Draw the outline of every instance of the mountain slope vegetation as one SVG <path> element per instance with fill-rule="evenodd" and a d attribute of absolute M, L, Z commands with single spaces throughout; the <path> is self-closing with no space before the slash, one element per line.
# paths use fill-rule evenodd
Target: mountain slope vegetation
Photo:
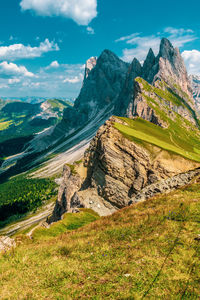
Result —
<path fill-rule="evenodd" d="M 4 142 L 4 141 L 31 135 L 39 132 L 53 125 L 57 124 L 62 117 L 63 111 L 66 107 L 71 106 L 69 102 L 57 99 L 49 99 L 44 102 L 37 104 L 26 103 L 18 101 L 1 101 L 0 120 L 0 142 Z"/>
<path fill-rule="evenodd" d="M 91 299 L 154 299 L 155 295 L 160 299 L 199 299 L 199 263 L 200 247 L 198 237 L 200 230 L 200 202 L 199 179 L 195 183 L 175 192 L 165 195 L 158 196 L 145 202 L 120 210 L 111 216 L 102 218 L 76 231 L 70 231 L 73 227 L 73 222 L 77 223 L 76 215 L 67 214 L 65 219 L 55 224 L 58 228 L 42 229 L 36 229 L 31 240 L 22 235 L 17 237 L 18 247 L 14 250 L 0 256 L 0 276 L 1 286 L 0 293 L 1 299 Z M 71 228 L 66 226 L 65 232 L 59 228 L 64 228 L 68 218 L 72 224 Z M 79 225 L 86 216 L 84 210 L 79 216 Z"/>

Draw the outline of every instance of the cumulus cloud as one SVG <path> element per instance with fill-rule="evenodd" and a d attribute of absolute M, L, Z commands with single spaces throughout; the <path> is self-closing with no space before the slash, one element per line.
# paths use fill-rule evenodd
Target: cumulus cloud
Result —
<path fill-rule="evenodd" d="M 67 97 L 73 99 L 77 97 L 80 91 L 84 74 L 84 69 L 82 64 L 63 64 L 59 63 L 59 66 L 49 68 L 50 64 L 46 67 L 39 68 L 32 77 L 26 76 L 23 75 L 23 71 L 21 74 L 13 72 L 1 72 L 2 65 L 0 67 L 0 87 L 2 96 L 11 97 L 33 96 L 50 97 Z"/>
<path fill-rule="evenodd" d="M 82 82 L 83 78 L 83 75 L 81 73 L 77 76 L 73 77 L 68 77 L 63 80 L 63 83 L 68 83 L 75 84 L 81 82 Z"/>
<path fill-rule="evenodd" d="M 200 51 L 196 50 L 193 50 L 189 51 L 183 51 L 182 55 L 184 59 L 189 74 L 200 75 Z"/>
<path fill-rule="evenodd" d="M 50 63 L 51 64 L 47 66 L 46 69 L 47 70 L 52 69 L 56 69 L 60 67 L 60 63 L 59 65 L 58 61 L 53 61 Z"/>
<path fill-rule="evenodd" d="M 58 68 L 59 66 L 59 65 L 58 61 L 53 61 L 50 65 L 50 67 L 54 68 Z"/>
<path fill-rule="evenodd" d="M 91 35 L 94 35 L 95 33 L 95 32 L 93 28 L 88 26 L 87 29 L 87 33 Z"/>
<path fill-rule="evenodd" d="M 135 57 L 139 59 L 141 61 L 143 61 L 146 56 L 149 49 L 151 47 L 155 53 L 156 55 L 158 52 L 161 38 L 164 36 L 170 39 L 170 40 L 175 47 L 182 47 L 187 43 L 194 41 L 194 40 L 198 38 L 195 36 L 193 31 L 191 29 L 187 29 L 179 28 L 179 29 L 171 27 L 166 27 L 163 32 L 159 32 L 154 35 L 147 36 L 143 36 L 139 33 L 134 33 L 130 35 L 124 36 L 116 40 L 115 42 L 121 42 L 126 43 L 128 48 L 123 49 L 123 55 L 122 59 L 129 62 Z"/>
<path fill-rule="evenodd" d="M 0 49 L 0 60 L 7 60 L 26 59 L 30 58 L 41 57 L 42 55 L 43 54 L 52 51 L 58 51 L 59 49 L 58 45 L 53 41 L 50 42 L 48 39 L 45 39 L 45 41 L 40 43 L 41 44 L 37 47 L 31 47 L 30 45 L 26 46 L 22 44 L 15 44 L 8 46 L 1 46 Z"/>
<path fill-rule="evenodd" d="M 9 80 L 8 78 L 8 83 L 12 85 L 13 84 L 19 83 L 21 80 L 18 78 L 10 78 Z"/>
<path fill-rule="evenodd" d="M 5 61 L 1 63 L 0 64 L 0 74 L 5 77 L 12 76 L 10 77 L 18 75 L 19 76 L 30 77 L 34 77 L 34 75 L 33 73 L 28 71 L 25 66 L 19 66 L 13 63 L 8 63 L 9 62 Z"/>
<path fill-rule="evenodd" d="M 23 11 L 30 10 L 34 11 L 37 15 L 42 16 L 61 16 L 67 18 L 69 18 L 73 20 L 80 25 L 88 25 L 97 15 L 97 0 L 58 0 L 60 1 L 52 0 L 23 0 L 19 3 Z"/>

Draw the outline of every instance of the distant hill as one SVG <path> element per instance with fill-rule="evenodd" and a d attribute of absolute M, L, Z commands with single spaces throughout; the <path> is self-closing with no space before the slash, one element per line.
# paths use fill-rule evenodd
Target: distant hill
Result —
<path fill-rule="evenodd" d="M 20 101 L 0 100 L 0 157 L 7 156 L 15 154 L 19 150 L 24 148 L 18 146 L 18 140 L 20 145 L 27 140 L 29 141 L 33 135 L 42 131 L 48 128 L 57 124 L 62 118 L 64 109 L 72 105 L 69 101 L 66 101 L 58 99 L 49 99 L 39 103 L 33 104 Z M 12 148 L 12 146 L 12 140 L 14 144 Z"/>

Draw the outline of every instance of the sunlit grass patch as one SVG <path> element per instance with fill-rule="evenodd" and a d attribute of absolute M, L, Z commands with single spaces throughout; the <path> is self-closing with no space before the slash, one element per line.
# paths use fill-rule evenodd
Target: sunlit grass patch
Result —
<path fill-rule="evenodd" d="M 10 121 L 8 121 L 0 122 L 0 131 L 7 130 L 5 129 L 9 128 L 12 123 L 11 119 Z"/>

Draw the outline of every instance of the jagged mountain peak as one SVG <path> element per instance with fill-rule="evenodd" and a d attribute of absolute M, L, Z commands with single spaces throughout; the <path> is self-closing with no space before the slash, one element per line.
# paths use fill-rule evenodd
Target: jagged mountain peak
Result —
<path fill-rule="evenodd" d="M 155 55 L 151 47 L 148 52 L 147 56 L 144 63 L 145 65 L 145 62 L 151 61 L 155 60 Z"/>
<path fill-rule="evenodd" d="M 138 59 L 136 58 L 134 58 L 131 64 L 131 67 L 134 68 L 138 69 L 142 69 L 142 67 Z"/>
<path fill-rule="evenodd" d="M 124 71 L 125 67 L 127 69 L 130 64 L 127 63 L 122 60 L 113 52 L 107 49 L 105 49 L 101 54 L 97 60 L 97 68 L 106 69 L 106 71 L 108 67 L 114 71 L 116 69 L 123 69 Z"/>
<path fill-rule="evenodd" d="M 171 59 L 171 57 L 174 53 L 174 49 L 175 50 L 171 42 L 166 38 L 162 38 L 160 45 L 160 50 L 158 56 L 158 57 L 162 57 L 167 59 Z"/>
<path fill-rule="evenodd" d="M 187 73 L 183 58 L 181 56 L 179 49 L 174 47 L 170 41 L 168 39 L 164 38 L 161 41 L 160 46 L 160 50 L 158 55 L 157 58 L 158 62 L 161 58 L 167 60 L 168 60 L 173 69 L 173 72 L 179 77 L 180 77 L 184 74 L 188 74 Z"/>
<path fill-rule="evenodd" d="M 174 47 L 170 41 L 166 37 L 161 40 L 159 53 L 155 60 L 155 63 L 149 71 L 150 75 L 144 76 L 144 79 L 154 84 L 158 79 L 163 80 L 174 90 L 175 86 L 177 86 L 191 98 L 192 98 L 191 87 L 184 61 L 180 53 L 179 49 Z M 176 92 L 178 92 L 178 88 L 177 90 Z"/>
<path fill-rule="evenodd" d="M 105 49 L 105 51 L 104 49 L 99 57 L 99 60 L 110 59 L 110 60 L 112 59 L 116 60 L 120 60 L 119 58 L 115 53 L 108 49 Z"/>
<path fill-rule="evenodd" d="M 153 79 L 155 75 L 155 73 L 154 68 L 153 68 L 156 62 L 156 58 L 152 49 L 153 48 L 150 48 L 146 58 L 143 65 L 143 78 L 149 82 L 151 82 Z"/>

